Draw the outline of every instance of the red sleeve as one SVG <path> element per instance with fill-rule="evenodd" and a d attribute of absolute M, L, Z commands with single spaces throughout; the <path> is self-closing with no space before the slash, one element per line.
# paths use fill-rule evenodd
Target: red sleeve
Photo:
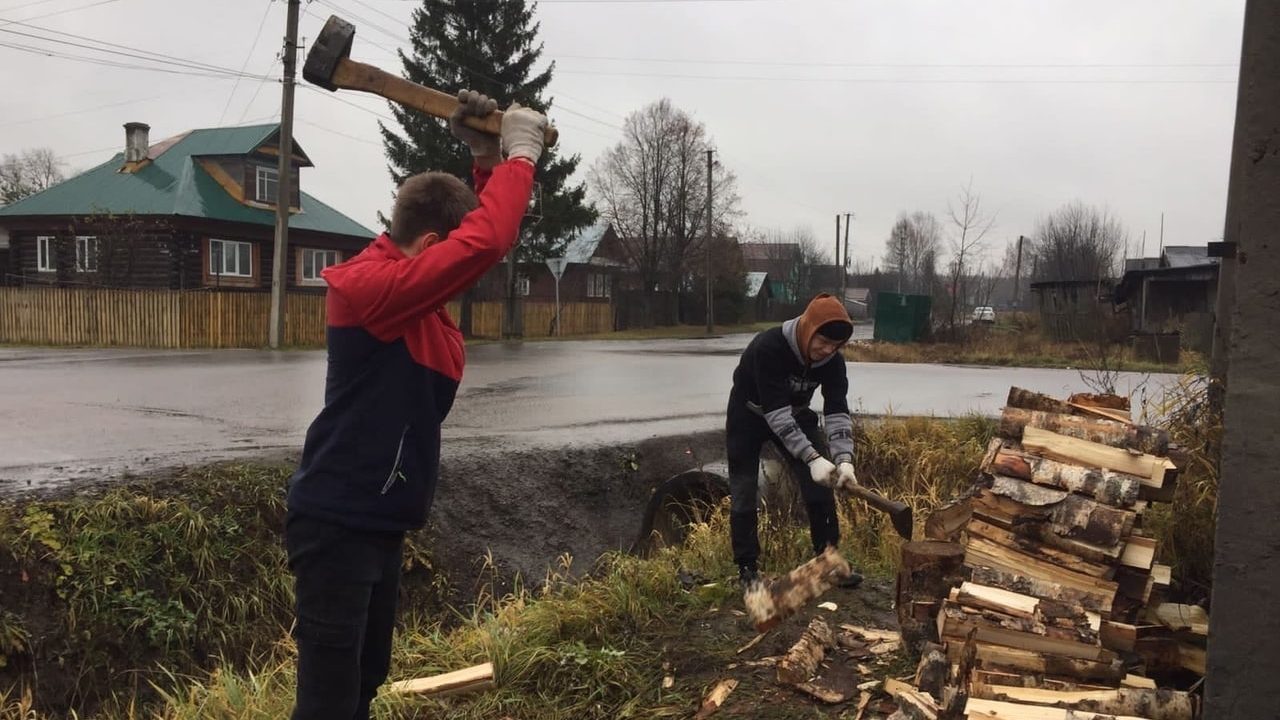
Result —
<path fill-rule="evenodd" d="M 341 291 L 350 305 L 358 310 L 363 326 L 376 337 L 387 339 L 400 336 L 406 323 L 439 308 L 477 282 L 484 273 L 500 262 L 516 241 L 532 188 L 534 167 L 526 162 L 511 159 L 489 171 L 475 168 L 475 178 L 479 193 L 479 206 L 464 217 L 460 225 L 443 240 L 404 261 L 387 263 L 371 263 L 368 270 L 342 283 Z"/>
<path fill-rule="evenodd" d="M 473 164 L 473 179 L 474 189 L 478 196 L 483 191 L 493 174 L 495 168 L 483 168 L 477 164 Z"/>

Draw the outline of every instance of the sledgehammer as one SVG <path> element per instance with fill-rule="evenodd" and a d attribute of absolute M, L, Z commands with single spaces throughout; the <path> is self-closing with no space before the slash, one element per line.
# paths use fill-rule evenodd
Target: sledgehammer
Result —
<path fill-rule="evenodd" d="M 356 27 L 336 16 L 330 16 L 307 54 L 303 70 L 304 79 L 328 90 L 349 89 L 371 93 L 435 117 L 447 119 L 459 105 L 455 96 L 410 81 L 371 65 L 354 61 L 349 58 Z M 464 122 L 472 128 L 496 135 L 501 132 L 502 112 L 496 111 L 484 117 L 467 117 Z M 547 126 L 544 138 L 547 147 L 554 146 L 559 134 L 555 127 Z"/>

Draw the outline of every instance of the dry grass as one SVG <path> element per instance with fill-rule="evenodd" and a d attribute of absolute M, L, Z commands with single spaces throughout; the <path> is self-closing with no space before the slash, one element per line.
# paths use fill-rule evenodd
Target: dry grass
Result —
<path fill-rule="evenodd" d="M 1183 372 L 1199 360 L 1192 351 L 1183 351 L 1182 363 L 1167 365 L 1137 359 L 1129 346 L 1118 344 L 1107 347 L 1105 358 L 1100 358 L 1100 347 L 1095 343 L 1064 343 L 1047 340 L 1035 331 L 1027 331 L 1011 326 L 997 326 L 990 328 L 974 328 L 964 342 L 948 343 L 910 343 L 860 342 L 851 344 L 844 352 L 848 360 L 859 362 L 958 364 L 1010 367 L 1068 368 L 1089 372 L 1105 364 L 1110 370 L 1141 372 Z"/>

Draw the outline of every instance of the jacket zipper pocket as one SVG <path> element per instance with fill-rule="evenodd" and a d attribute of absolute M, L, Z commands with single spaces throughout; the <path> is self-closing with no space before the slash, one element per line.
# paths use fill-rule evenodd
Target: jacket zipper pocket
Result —
<path fill-rule="evenodd" d="M 402 432 L 392 468 L 381 490 L 381 494 L 384 495 L 389 491 L 395 480 L 399 470 L 404 443 L 409 429 L 407 424 Z"/>

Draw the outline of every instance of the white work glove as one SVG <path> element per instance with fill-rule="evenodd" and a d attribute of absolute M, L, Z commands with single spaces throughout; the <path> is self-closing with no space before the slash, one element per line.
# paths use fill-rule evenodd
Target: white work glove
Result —
<path fill-rule="evenodd" d="M 481 93 L 469 90 L 463 90 L 458 93 L 459 105 L 449 118 L 449 126 L 453 136 L 467 144 L 474 158 L 495 164 L 501 161 L 501 142 L 498 136 L 468 127 L 462 121 L 468 116 L 485 117 L 497 109 L 497 102 Z"/>
<path fill-rule="evenodd" d="M 854 468 L 851 462 L 842 462 L 838 464 L 836 471 L 836 481 L 835 485 L 836 489 L 849 490 L 857 485 L 857 480 Z"/>
<path fill-rule="evenodd" d="M 808 465 L 812 480 L 819 485 L 830 488 L 834 487 L 836 479 L 836 466 L 824 457 L 820 456 L 810 461 Z"/>
<path fill-rule="evenodd" d="M 545 131 L 548 124 L 547 118 L 536 111 L 513 103 L 503 114 L 501 133 L 502 145 L 508 158 L 522 157 L 536 165 L 543 151 Z"/>

